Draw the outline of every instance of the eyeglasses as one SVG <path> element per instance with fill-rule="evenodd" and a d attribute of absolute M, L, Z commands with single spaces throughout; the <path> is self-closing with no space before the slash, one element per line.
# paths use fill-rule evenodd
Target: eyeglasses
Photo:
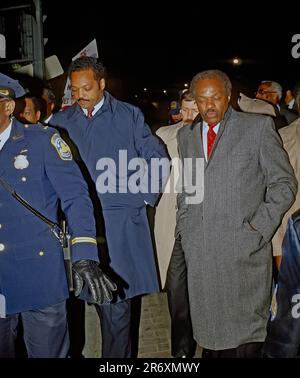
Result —
<path fill-rule="evenodd" d="M 262 89 L 258 89 L 256 93 L 255 91 L 255 95 L 259 94 L 263 95 L 273 93 L 278 93 L 275 91 L 270 91 Z"/>

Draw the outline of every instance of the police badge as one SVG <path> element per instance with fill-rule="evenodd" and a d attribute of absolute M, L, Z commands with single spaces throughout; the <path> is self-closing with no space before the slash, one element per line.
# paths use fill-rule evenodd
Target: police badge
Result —
<path fill-rule="evenodd" d="M 14 167 L 17 169 L 22 169 L 20 170 L 27 168 L 29 165 L 29 161 L 27 160 L 27 156 L 25 155 L 20 154 L 13 159 L 15 159 L 14 163 Z"/>

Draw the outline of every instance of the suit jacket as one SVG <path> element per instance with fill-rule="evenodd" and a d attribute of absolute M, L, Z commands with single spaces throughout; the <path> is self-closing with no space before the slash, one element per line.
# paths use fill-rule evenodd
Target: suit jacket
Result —
<path fill-rule="evenodd" d="M 187 204 L 186 200 L 194 195 L 187 192 L 185 183 L 183 192 L 178 195 L 178 208 L 176 233 L 180 234 L 187 264 L 189 297 L 194 336 L 195 340 L 203 347 L 215 350 L 234 348 L 247 342 L 261 342 L 265 338 L 271 295 L 272 273 L 272 257 L 270 241 L 284 214 L 294 201 L 297 188 L 297 182 L 279 136 L 275 130 L 273 121 L 266 116 L 236 112 L 230 106 L 220 126 L 209 161 L 204 164 L 204 198 L 200 204 Z M 178 145 L 181 158 L 204 158 L 202 139 L 202 124 L 198 123 L 181 129 L 178 134 Z M 197 175 L 193 165 L 193 176 Z"/>
<path fill-rule="evenodd" d="M 0 152 L 0 176 L 26 200 L 36 209 L 52 221 L 57 222 L 58 205 L 59 201 L 66 217 L 71 235 L 72 253 L 73 261 L 84 259 L 98 260 L 98 254 L 95 236 L 96 232 L 92 204 L 89 198 L 87 186 L 68 148 L 54 129 L 37 125 L 24 125 L 14 119 L 12 125 L 11 135 Z M 24 207 L 9 193 L 0 185 L 0 241 L 1 245 L 0 258 L 0 293 L 6 297 L 7 314 L 17 313 L 34 309 L 39 309 L 56 304 L 64 300 L 69 296 L 66 279 L 62 249 L 59 241 L 50 230 L 49 226 Z"/>
<path fill-rule="evenodd" d="M 78 148 L 80 154 L 95 184 L 102 207 L 109 255 L 109 266 L 115 274 L 114 279 L 119 285 L 120 290 L 118 299 L 131 298 L 140 294 L 159 291 L 159 287 L 152 243 L 146 211 L 146 203 L 152 206 L 156 204 L 163 184 L 169 177 L 157 177 L 158 185 L 156 191 L 151 190 L 150 186 L 152 177 L 151 162 L 154 158 L 167 158 L 167 153 L 163 144 L 157 137 L 153 136 L 140 110 L 129 104 L 117 100 L 105 91 L 105 100 L 103 105 L 95 115 L 90 119 L 86 117 L 80 107 L 76 104 L 64 111 L 55 114 L 50 122 L 67 130 L 71 139 Z M 139 177 L 135 177 L 136 171 L 133 166 L 130 170 L 128 164 L 133 163 L 135 158 L 144 158 L 144 176 L 140 179 L 148 183 L 148 188 L 145 183 L 145 192 L 128 190 L 129 185 L 138 181 Z M 112 181 L 103 179 L 106 174 Z M 102 191 L 105 187 L 107 181 L 107 191 Z M 115 186 L 110 184 L 116 179 Z"/>
<path fill-rule="evenodd" d="M 282 106 L 280 106 L 280 114 L 286 118 L 287 124 L 289 124 L 296 120 L 298 116 L 297 117 L 297 112 L 295 112 L 286 108 Z"/>
<path fill-rule="evenodd" d="M 290 124 L 290 125 L 279 130 L 279 133 L 282 139 L 284 148 L 288 154 L 290 162 L 294 170 L 295 175 L 299 183 L 300 181 L 300 117 L 297 120 Z M 277 231 L 272 240 L 273 250 L 273 255 L 282 255 L 282 244 L 288 220 L 291 215 L 300 208 L 300 189 L 297 193 L 295 201 L 291 208 L 286 212 L 284 216 L 281 224 Z"/>
<path fill-rule="evenodd" d="M 177 205 L 176 203 L 177 193 L 175 189 L 175 184 L 178 177 L 178 165 L 174 159 L 171 174 L 166 184 L 165 191 L 161 197 L 156 208 L 155 216 L 154 231 L 157 256 L 162 289 L 164 288 L 166 280 L 166 275 L 175 240 L 174 234 L 176 223 L 176 215 Z M 179 123 L 159 128 L 156 133 L 163 141 L 166 144 L 169 155 L 172 158 L 179 158 L 177 140 L 177 133 L 184 125 L 183 121 Z"/>

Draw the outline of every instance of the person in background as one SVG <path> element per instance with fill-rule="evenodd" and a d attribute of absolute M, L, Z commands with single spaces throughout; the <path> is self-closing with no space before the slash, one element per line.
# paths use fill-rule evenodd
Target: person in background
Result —
<path fill-rule="evenodd" d="M 166 144 L 169 155 L 173 159 L 171 175 L 166 185 L 170 192 L 164 192 L 157 206 L 155 214 L 154 230 L 156 249 L 160 274 L 161 286 L 165 288 L 167 270 L 168 268 L 168 277 L 166 287 L 168 298 L 168 302 L 171 319 L 171 352 L 174 357 L 193 357 L 196 347 L 196 342 L 194 341 L 189 310 L 186 276 L 186 268 L 183 251 L 179 249 L 171 255 L 175 241 L 174 236 L 176 221 L 176 195 L 175 187 L 178 176 L 178 159 L 177 133 L 181 128 L 191 124 L 198 114 L 198 109 L 194 100 L 189 91 L 185 91 L 182 95 L 180 101 L 182 120 L 175 124 L 159 128 L 156 133 Z"/>
<path fill-rule="evenodd" d="M 300 295 L 300 194 L 298 190 L 295 202 L 285 215 L 280 226 L 272 240 L 274 253 L 278 259 L 280 266 L 277 282 L 277 288 L 274 293 L 273 304 L 271 308 L 271 315 L 268 324 L 266 341 L 263 349 L 264 357 L 295 357 L 299 354 L 300 340 L 299 301 Z M 288 154 L 292 166 L 293 166 L 296 178 L 300 183 L 300 117 L 292 123 L 288 126 L 281 129 L 280 134 L 282 138 L 284 147 Z M 295 102 L 300 116 L 300 84 L 295 89 Z"/>
<path fill-rule="evenodd" d="M 299 153 L 300 149 L 300 84 L 295 89 L 295 102 L 297 106 L 299 117 L 293 122 L 289 125 L 279 130 L 279 133 L 282 139 L 284 148 L 288 154 L 290 162 L 294 170 L 295 175 L 299 184 L 300 180 L 300 157 Z M 272 240 L 273 249 L 273 253 L 276 258 L 277 264 L 278 269 L 281 261 L 282 251 L 282 244 L 288 221 L 292 214 L 300 208 L 300 191 L 298 191 L 295 202 L 291 207 L 285 214 L 281 224 L 277 231 Z"/>
<path fill-rule="evenodd" d="M 177 101 L 171 101 L 169 107 L 169 124 L 173 125 L 174 124 L 180 122 L 182 119 L 182 115 L 180 111 L 180 103 Z"/>
<path fill-rule="evenodd" d="M 46 103 L 46 113 L 43 120 L 42 118 L 42 120 L 44 124 L 48 124 L 53 115 L 55 109 L 56 103 L 56 98 L 54 92 L 49 88 L 43 88 L 43 91 L 42 98 Z"/>
<path fill-rule="evenodd" d="M 19 114 L 15 116 L 22 122 L 25 123 L 35 124 L 39 123 L 40 119 L 41 119 L 43 114 L 45 114 L 46 110 L 46 105 L 44 100 L 30 95 L 26 94 L 24 98 L 25 104 L 24 102 L 24 107 Z"/>
<path fill-rule="evenodd" d="M 287 109 L 292 110 L 297 112 L 297 105 L 295 101 L 295 95 L 294 90 L 290 89 L 289 88 L 286 92 L 286 94 L 284 99 L 285 107 L 286 105 Z"/>
<path fill-rule="evenodd" d="M 280 104 L 282 97 L 282 86 L 278 83 L 274 81 L 262 81 L 259 85 L 258 89 L 256 93 L 256 98 L 267 100 L 277 106 L 279 110 L 281 115 L 285 117 L 287 123 L 283 126 L 285 126 L 292 122 L 297 118 L 297 114 L 287 109 L 280 105 Z"/>

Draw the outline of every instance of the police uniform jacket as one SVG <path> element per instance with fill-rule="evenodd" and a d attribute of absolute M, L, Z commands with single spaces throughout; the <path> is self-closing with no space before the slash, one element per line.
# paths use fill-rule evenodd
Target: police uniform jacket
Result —
<path fill-rule="evenodd" d="M 95 184 L 102 205 L 111 267 L 124 283 L 126 298 L 130 298 L 139 294 L 158 291 L 159 289 L 151 239 L 146 212 L 145 203 L 154 206 L 160 193 L 147 190 L 143 193 L 128 192 L 126 188 L 135 170 L 121 171 L 122 166 L 126 167 L 132 158 L 142 157 L 146 163 L 145 171 L 150 183 L 151 175 L 150 164 L 152 158 L 168 157 L 165 148 L 158 138 L 152 135 L 151 131 L 144 121 L 144 117 L 139 109 L 129 104 L 117 100 L 105 91 L 105 100 L 103 105 L 96 113 L 92 119 L 87 118 L 77 103 L 64 111 L 55 114 L 51 120 L 51 124 L 66 128 L 70 137 L 77 146 Z M 99 192 L 99 184 L 102 179 L 101 174 L 105 171 L 104 167 L 107 162 L 108 171 L 113 177 L 116 172 L 116 188 L 103 193 Z M 165 181 L 166 177 L 159 179 L 159 187 Z"/>
<path fill-rule="evenodd" d="M 66 216 L 70 232 L 73 255 L 73 261 L 84 259 L 98 260 L 95 236 L 95 227 L 92 206 L 86 185 L 76 164 L 73 159 L 69 148 L 60 137 L 55 129 L 34 125 L 24 125 L 14 119 L 10 136 L 0 152 L 0 176 L 35 208 L 48 218 L 56 222 L 59 201 Z M 61 245 L 56 237 L 50 230 L 49 226 L 34 215 L 0 186 L 0 293 L 6 297 L 6 310 L 7 314 L 17 313 L 34 309 L 38 309 L 58 303 L 69 297 Z"/>

